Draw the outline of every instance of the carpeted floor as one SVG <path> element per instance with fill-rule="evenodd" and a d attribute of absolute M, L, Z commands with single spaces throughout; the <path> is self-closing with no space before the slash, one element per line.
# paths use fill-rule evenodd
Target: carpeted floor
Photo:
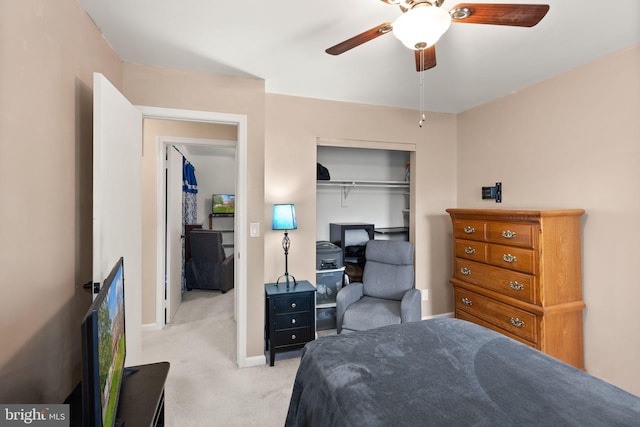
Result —
<path fill-rule="evenodd" d="M 239 369 L 235 363 L 236 345 L 236 326 L 233 320 L 233 291 L 222 294 L 216 291 L 194 290 L 186 293 L 173 322 L 162 330 L 143 333 L 142 350 L 144 362 L 170 361 L 171 365 L 165 389 L 165 421 L 167 426 L 193 427 L 212 426 L 283 426 L 285 419 L 296 371 L 300 360 L 297 354 L 278 354 L 275 367 L 263 366 Z"/>

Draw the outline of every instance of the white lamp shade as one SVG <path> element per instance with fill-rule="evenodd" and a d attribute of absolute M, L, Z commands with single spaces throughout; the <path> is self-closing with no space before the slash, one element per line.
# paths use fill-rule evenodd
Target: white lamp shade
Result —
<path fill-rule="evenodd" d="M 296 217 L 295 212 L 295 206 L 292 204 L 274 204 L 273 211 L 272 230 L 290 230 L 297 229 Z"/>
<path fill-rule="evenodd" d="M 393 33 L 405 46 L 412 50 L 429 47 L 433 46 L 448 29 L 451 23 L 451 18 L 448 12 L 437 6 L 426 6 L 415 7 L 402 15 L 393 23 Z"/>

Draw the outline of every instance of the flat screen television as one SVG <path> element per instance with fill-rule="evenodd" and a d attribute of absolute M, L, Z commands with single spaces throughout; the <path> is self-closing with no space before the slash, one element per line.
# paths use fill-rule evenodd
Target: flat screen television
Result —
<path fill-rule="evenodd" d="M 106 426 L 110 427 L 115 426 L 118 403 L 124 370 L 124 366 L 126 354 L 125 335 L 124 267 L 123 258 L 120 258 L 104 281 L 97 295 L 87 313 L 82 323 L 82 417 L 84 426 Z"/>
<path fill-rule="evenodd" d="M 212 214 L 216 215 L 225 216 L 233 216 L 235 212 L 235 195 L 231 194 L 213 194 L 212 199 Z"/>

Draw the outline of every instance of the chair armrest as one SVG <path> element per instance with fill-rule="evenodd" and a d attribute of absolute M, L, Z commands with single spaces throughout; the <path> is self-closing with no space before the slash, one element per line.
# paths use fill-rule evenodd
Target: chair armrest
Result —
<path fill-rule="evenodd" d="M 411 289 L 406 291 L 401 301 L 401 323 L 413 322 L 421 320 L 421 292 L 417 289 Z"/>
<path fill-rule="evenodd" d="M 234 255 L 231 255 L 223 261 L 221 265 L 220 276 L 220 290 L 224 292 L 228 291 L 234 287 Z"/>
<path fill-rule="evenodd" d="M 359 282 L 354 282 L 340 289 L 336 297 L 336 326 L 338 335 L 342 330 L 342 323 L 344 316 L 344 314 L 348 306 L 356 302 L 362 298 L 363 294 L 363 284 Z"/>

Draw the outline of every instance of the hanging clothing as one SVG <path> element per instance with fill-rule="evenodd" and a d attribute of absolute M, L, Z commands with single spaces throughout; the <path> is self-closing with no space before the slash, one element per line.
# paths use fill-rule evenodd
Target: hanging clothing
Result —
<path fill-rule="evenodd" d="M 195 168 L 183 155 L 183 189 L 182 198 L 183 216 L 182 214 L 183 236 L 185 232 L 185 224 L 197 224 L 197 182 L 195 174 Z M 186 280 L 184 268 L 185 264 L 185 239 L 182 239 L 182 292 L 186 292 Z"/>
<path fill-rule="evenodd" d="M 195 174 L 195 168 L 183 155 L 183 191 L 187 193 L 192 193 L 196 194 L 198 192 L 197 187 L 197 182 Z"/>

